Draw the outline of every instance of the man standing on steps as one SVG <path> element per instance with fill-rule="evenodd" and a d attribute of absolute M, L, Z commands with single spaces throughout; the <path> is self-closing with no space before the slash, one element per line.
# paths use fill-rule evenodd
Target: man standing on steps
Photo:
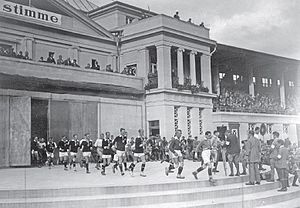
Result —
<path fill-rule="evenodd" d="M 185 177 L 181 175 L 181 174 L 183 170 L 184 162 L 182 152 L 181 141 L 182 131 L 179 129 L 177 129 L 175 135 L 174 139 L 170 141 L 169 149 L 172 155 L 172 159 L 173 159 L 176 166 L 178 166 L 179 164 L 177 178 L 180 179 L 184 179 Z M 166 169 L 166 175 L 168 175 L 168 173 L 169 169 L 167 167 Z"/>
<path fill-rule="evenodd" d="M 272 182 L 276 181 L 274 180 L 275 170 L 275 161 L 276 161 L 279 149 L 279 145 L 280 146 L 278 142 L 279 140 L 279 133 L 276 131 L 274 131 L 273 134 L 273 139 L 274 139 L 271 146 L 270 153 L 270 179 L 266 181 L 268 182 Z"/>
<path fill-rule="evenodd" d="M 199 144 L 199 145 L 202 150 L 203 165 L 195 171 L 193 172 L 192 173 L 196 180 L 198 179 L 197 174 L 203 170 L 207 167 L 208 167 L 208 169 L 209 181 L 214 184 L 216 182 L 213 180 L 212 173 L 212 165 L 211 156 L 212 146 L 212 142 L 211 140 L 212 136 L 210 131 L 206 131 L 205 134 L 204 140 L 202 140 Z"/>
<path fill-rule="evenodd" d="M 145 177 L 147 176 L 144 173 L 144 171 L 146 163 L 144 151 L 145 141 L 144 137 L 144 133 L 143 129 L 139 129 L 138 131 L 139 135 L 137 138 L 135 138 L 133 146 L 134 158 L 134 163 L 133 161 L 129 167 L 129 171 L 130 170 L 132 177 L 133 175 L 134 167 L 135 167 L 139 159 L 142 161 L 141 170 L 140 176 Z"/>
<path fill-rule="evenodd" d="M 219 138 L 219 133 L 218 131 L 214 131 L 213 134 L 211 141 L 212 141 L 212 149 L 211 151 L 212 157 L 214 164 L 213 172 L 220 172 L 217 169 L 219 156 L 218 153 L 220 151 L 218 151 L 221 145 L 221 142 Z"/>
<path fill-rule="evenodd" d="M 278 153 L 277 158 L 275 162 L 275 166 L 280 179 L 281 187 L 282 188 L 277 191 L 283 192 L 287 191 L 288 181 L 288 165 L 289 155 L 288 150 L 284 145 L 284 141 L 282 140 L 278 140 L 278 143 L 280 147 L 278 150 Z"/>
<path fill-rule="evenodd" d="M 245 145 L 246 153 L 247 158 L 248 156 L 249 168 L 249 182 L 245 184 L 248 185 L 254 185 L 255 183 L 259 185 L 260 185 L 261 177 L 260 179 L 259 165 L 261 153 L 261 147 L 259 139 L 258 140 L 255 136 L 254 138 L 254 133 L 253 131 L 249 131 L 248 136 L 248 140 Z"/>
<path fill-rule="evenodd" d="M 239 140 L 236 135 L 231 133 L 230 130 L 226 130 L 225 133 L 225 142 L 227 146 L 228 160 L 230 168 L 231 174 L 228 176 L 234 176 L 233 165 L 234 164 L 236 168 L 236 172 L 235 176 L 240 176 L 239 165 L 240 146 L 240 144 Z"/>

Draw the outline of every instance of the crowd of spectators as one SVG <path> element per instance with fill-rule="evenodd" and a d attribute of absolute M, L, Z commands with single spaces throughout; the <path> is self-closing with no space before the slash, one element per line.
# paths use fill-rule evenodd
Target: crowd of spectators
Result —
<path fill-rule="evenodd" d="M 78 64 L 76 59 L 73 59 L 69 58 L 63 59 L 62 55 L 59 55 L 59 57 L 56 61 L 54 57 L 54 52 L 49 52 L 49 54 L 46 60 L 45 61 L 44 57 L 40 57 L 39 62 L 53 63 L 53 64 L 69 66 L 77 67 L 81 67 Z"/>
<path fill-rule="evenodd" d="M 18 55 L 14 50 L 14 48 L 10 47 L 4 47 L 0 46 L 0 56 L 3 56 L 16 58 L 28 60 L 32 60 L 31 59 L 29 56 L 29 52 L 27 51 L 24 52 L 24 55 L 22 51 L 19 51 Z"/>
<path fill-rule="evenodd" d="M 214 111 L 240 112 L 258 113 L 279 114 L 295 114 L 295 108 L 287 103 L 288 107 L 284 108 L 281 105 L 279 99 L 272 98 L 264 95 L 258 94 L 254 96 L 241 91 L 237 91 L 223 90 L 219 96 L 213 100 Z"/>

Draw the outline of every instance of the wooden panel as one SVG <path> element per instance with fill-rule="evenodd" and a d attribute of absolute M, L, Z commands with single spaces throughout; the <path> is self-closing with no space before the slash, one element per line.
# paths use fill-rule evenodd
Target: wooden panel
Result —
<path fill-rule="evenodd" d="M 9 156 L 10 166 L 23 166 L 30 165 L 31 160 L 30 149 L 31 125 L 31 97 L 10 97 L 10 135 Z"/>
<path fill-rule="evenodd" d="M 87 102 L 89 103 L 84 103 L 83 112 L 83 133 L 90 133 L 91 137 L 94 141 L 97 139 L 98 130 L 97 123 L 98 118 L 97 107 L 97 103 L 95 102 Z"/>
<path fill-rule="evenodd" d="M 0 167 L 8 167 L 9 165 L 9 97 L 7 96 L 0 96 Z"/>
<path fill-rule="evenodd" d="M 69 120 L 70 119 L 69 114 L 69 103 L 66 101 L 50 101 L 50 118 L 49 133 L 50 137 L 53 137 L 56 142 L 60 140 L 60 138 L 64 135 L 68 136 L 69 134 L 70 123 Z"/>
<path fill-rule="evenodd" d="M 73 134 L 78 134 L 78 137 L 81 138 L 83 137 L 83 116 L 83 104 L 78 102 L 70 102 L 70 128 L 69 137 L 71 138 Z"/>

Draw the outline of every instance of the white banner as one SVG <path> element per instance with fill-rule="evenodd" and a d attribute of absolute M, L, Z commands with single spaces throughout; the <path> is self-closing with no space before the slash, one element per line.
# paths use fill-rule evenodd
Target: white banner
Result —
<path fill-rule="evenodd" d="M 51 12 L 34 8 L 32 7 L 27 6 L 1 0 L 0 1 L 0 12 L 3 13 L 14 15 L 24 18 L 34 19 L 40 21 L 58 25 L 61 25 L 61 15 Z"/>

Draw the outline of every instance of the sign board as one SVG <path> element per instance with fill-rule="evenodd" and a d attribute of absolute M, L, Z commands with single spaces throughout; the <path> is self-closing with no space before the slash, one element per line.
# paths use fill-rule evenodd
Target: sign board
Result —
<path fill-rule="evenodd" d="M 61 16 L 62 15 L 51 12 L 43 10 L 38 9 L 36 8 L 10 2 L 0 0 L 0 12 L 3 13 L 18 16 L 22 18 L 31 19 L 33 19 L 39 21 L 57 25 L 61 25 Z"/>

